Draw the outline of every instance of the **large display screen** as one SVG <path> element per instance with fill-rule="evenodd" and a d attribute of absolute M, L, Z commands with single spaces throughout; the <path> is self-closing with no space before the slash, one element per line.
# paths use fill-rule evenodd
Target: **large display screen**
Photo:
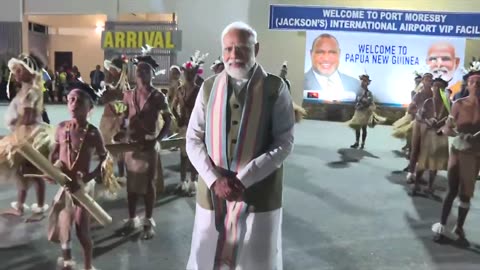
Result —
<path fill-rule="evenodd" d="M 449 87 L 456 88 L 461 84 L 463 63 L 466 39 L 459 37 L 445 37 L 356 32 L 334 31 L 306 31 L 306 40 L 304 78 L 304 100 L 310 102 L 335 102 L 344 103 L 354 101 L 360 87 L 359 75 L 368 74 L 372 80 L 369 88 L 373 94 L 376 102 L 388 106 L 404 106 L 411 102 L 411 92 L 415 87 L 415 72 L 422 72 L 429 71 L 436 77 L 440 76 L 449 83 Z"/>

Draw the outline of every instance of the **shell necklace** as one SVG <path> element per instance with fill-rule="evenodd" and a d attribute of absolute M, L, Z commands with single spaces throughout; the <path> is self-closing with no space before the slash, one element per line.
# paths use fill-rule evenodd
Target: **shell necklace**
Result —
<path fill-rule="evenodd" d="M 80 129 L 81 131 L 80 143 L 77 149 L 73 149 L 71 137 L 71 131 L 70 131 L 73 126 L 73 122 L 69 122 L 66 126 L 66 141 L 68 145 L 67 149 L 67 153 L 69 166 L 70 169 L 73 169 L 79 159 L 86 135 L 90 124 L 87 122 L 86 126 L 82 129 Z M 72 163 L 72 155 L 71 157 L 72 151 L 76 156 Z"/>

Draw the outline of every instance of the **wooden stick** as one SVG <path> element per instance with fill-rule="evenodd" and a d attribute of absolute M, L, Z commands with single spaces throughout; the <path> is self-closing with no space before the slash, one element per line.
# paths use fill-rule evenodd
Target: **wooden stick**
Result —
<path fill-rule="evenodd" d="M 140 143 L 135 142 L 133 143 L 121 143 L 109 144 L 105 145 L 106 149 L 113 155 L 115 155 L 121 153 L 136 151 L 141 151 L 143 145 Z M 161 140 L 160 143 L 162 149 L 166 149 L 174 147 L 179 147 L 183 144 L 185 143 L 185 138 L 181 137 L 179 138 L 174 138 Z"/>
<path fill-rule="evenodd" d="M 57 168 L 51 164 L 49 160 L 45 158 L 42 154 L 32 147 L 27 141 L 15 147 L 17 148 L 14 150 L 19 153 L 27 159 L 31 163 L 46 175 L 54 180 L 63 187 L 68 181 L 72 181 L 69 177 L 64 174 Z M 105 226 L 112 222 L 112 218 L 107 214 L 103 208 L 99 205 L 81 188 L 71 195 L 102 225 Z"/>
<path fill-rule="evenodd" d="M 23 177 L 28 178 L 47 178 L 48 176 L 49 175 L 41 174 L 23 174 Z"/>

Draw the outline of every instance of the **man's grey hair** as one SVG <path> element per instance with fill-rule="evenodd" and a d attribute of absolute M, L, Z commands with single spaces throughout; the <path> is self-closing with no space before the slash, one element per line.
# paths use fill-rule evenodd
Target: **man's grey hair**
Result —
<path fill-rule="evenodd" d="M 257 34 L 255 30 L 252 27 L 245 23 L 240 21 L 238 21 L 230 24 L 226 26 L 222 32 L 221 39 L 222 47 L 223 45 L 223 40 L 226 34 L 233 30 L 237 30 L 247 32 L 249 35 L 249 40 L 252 44 L 256 44 L 258 42 L 257 39 Z"/>

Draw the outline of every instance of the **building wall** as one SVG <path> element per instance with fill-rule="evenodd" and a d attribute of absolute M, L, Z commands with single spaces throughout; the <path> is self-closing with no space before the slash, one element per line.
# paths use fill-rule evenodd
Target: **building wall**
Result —
<path fill-rule="evenodd" d="M 52 0 L 25 0 L 25 11 L 29 14 L 58 14 L 62 13 L 93 14 L 103 13 L 108 15 L 110 19 L 115 19 L 119 13 L 133 13 L 137 12 L 166 13 L 175 12 L 178 19 L 179 29 L 183 31 L 183 47 L 177 58 L 179 62 L 185 61 L 197 49 L 211 54 L 206 63 L 210 63 L 221 54 L 220 35 L 223 28 L 232 21 L 241 20 L 250 24 L 257 30 L 261 47 L 258 59 L 270 72 L 277 74 L 283 61 L 287 60 L 289 64 L 289 78 L 292 83 L 292 95 L 297 102 L 301 102 L 303 83 L 303 75 L 305 40 L 305 33 L 296 31 L 268 31 L 269 4 L 312 5 L 395 9 L 435 11 L 480 12 L 480 6 L 473 0 L 438 0 L 434 2 L 430 0 L 304 0 L 272 0 L 268 1 L 250 0 L 235 1 L 215 0 L 204 0 L 200 1 L 190 0 L 144 0 L 140 1 L 122 0 L 99 1 L 95 0 L 66 0 L 62 1 Z M 472 44 L 470 51 L 467 50 L 467 61 L 471 58 L 468 54 L 474 52 L 479 55 Z"/>
<path fill-rule="evenodd" d="M 22 1 L 18 0 L 0 0 L 0 22 L 20 22 L 22 21 L 23 9 L 23 5 Z"/>
<path fill-rule="evenodd" d="M 10 57 L 18 55 L 22 49 L 22 1 L 0 0 L 0 64 L 7 61 Z"/>
<path fill-rule="evenodd" d="M 54 65 L 54 57 L 55 51 L 71 51 L 73 55 L 73 65 L 76 65 L 79 69 L 81 75 L 85 82 L 90 83 L 89 73 L 94 69 L 97 64 L 103 66 L 103 51 L 100 47 L 100 35 L 96 34 L 92 28 L 90 35 L 78 35 L 77 32 L 49 35 L 50 44 L 49 57 L 49 64 L 53 69 Z"/>
<path fill-rule="evenodd" d="M 98 14 L 115 15 L 118 10 L 118 0 L 101 0 L 103 1 L 95 0 L 60 0 L 62 1 L 54 0 L 24 0 L 24 14 L 30 15 L 31 14 L 39 15 L 70 14 Z M 21 2 L 20 0 L 0 0 L 3 1 L 16 1 Z M 135 2 L 143 2 L 141 1 L 132 1 Z"/>
<path fill-rule="evenodd" d="M 45 65 L 51 66 L 53 66 L 48 63 L 49 59 L 48 60 L 49 50 L 49 35 L 47 34 L 39 33 L 30 31 L 28 32 L 29 46 L 29 52 L 35 53 L 37 56 L 41 58 Z"/>
<path fill-rule="evenodd" d="M 478 60 L 480 59 L 480 40 L 476 40 L 468 39 L 466 43 L 465 56 L 465 63 L 467 64 L 471 62 L 473 56 L 474 57 Z"/>
<path fill-rule="evenodd" d="M 3 62 L 8 61 L 11 57 L 16 56 L 21 53 L 22 47 L 22 22 L 0 22 L 0 63 Z"/>

